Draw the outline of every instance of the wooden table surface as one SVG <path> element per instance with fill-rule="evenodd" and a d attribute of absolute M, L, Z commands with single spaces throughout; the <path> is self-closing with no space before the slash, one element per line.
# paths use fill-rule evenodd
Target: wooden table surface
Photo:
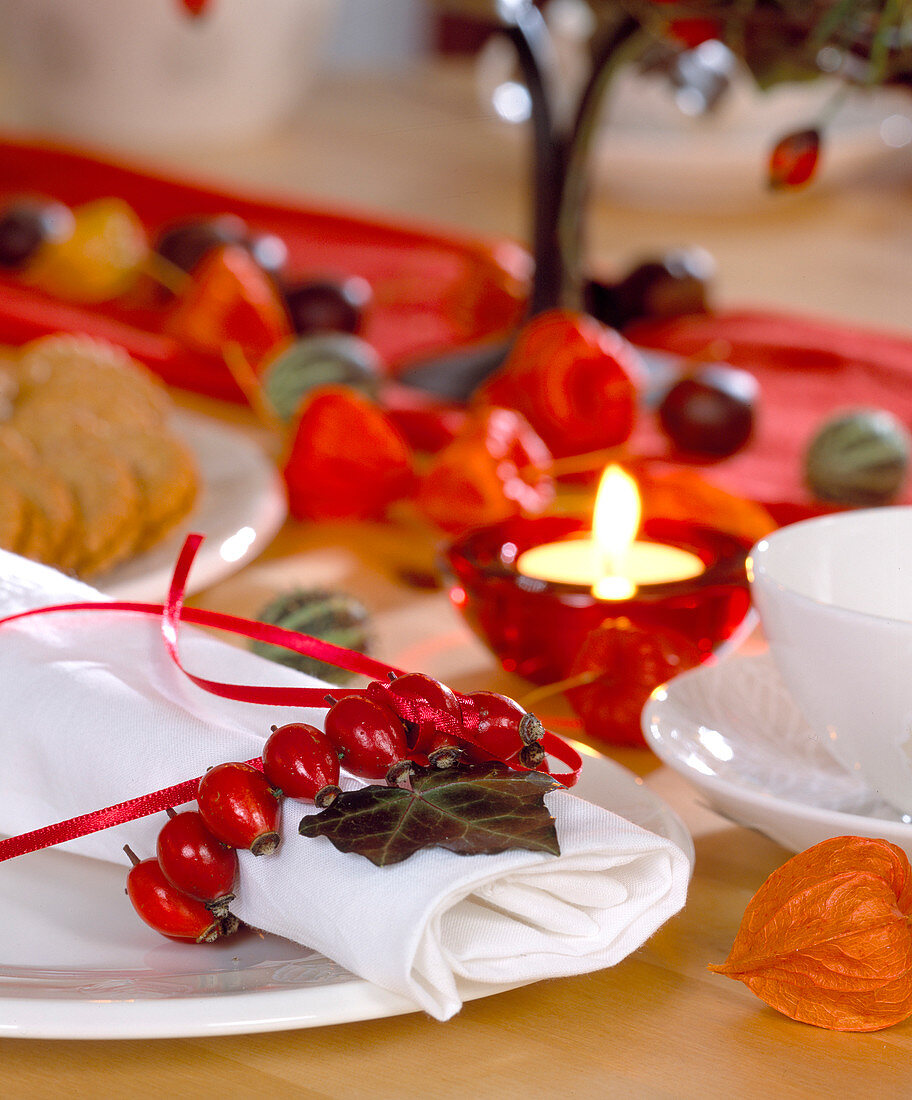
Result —
<path fill-rule="evenodd" d="M 275 1033 L 149 1041 L 41 1041 L 6 1039 L 0 1045 L 0 1096 L 109 1095 L 365 1097 L 731 1097 L 858 1095 L 886 1098 L 912 1095 L 912 1021 L 872 1035 L 838 1034 L 796 1024 L 766 1008 L 741 985 L 707 972 L 707 964 L 724 959 L 748 899 L 789 853 L 757 833 L 730 824 L 706 808 L 687 783 L 643 751 L 611 752 L 678 812 L 695 836 L 696 868 L 686 908 L 635 954 L 611 970 L 534 985 L 467 1004 L 456 1018 L 442 1025 L 419 1013 L 353 1024 Z M 237 149 L 159 155 L 158 163 L 219 180 L 520 239 L 526 235 L 525 149 L 522 134 L 492 121 L 478 105 L 465 69 L 437 66 L 392 75 L 326 80 L 313 92 L 293 129 Z M 646 253 L 685 243 L 700 243 L 719 261 L 717 301 L 789 307 L 908 330 L 912 293 L 912 160 L 900 151 L 861 169 L 838 187 L 824 186 L 780 203 L 765 199 L 728 214 L 621 209 L 597 187 L 590 221 L 593 262 L 615 271 Z M 524 686 L 504 674 L 451 608 L 443 592 L 406 586 L 402 571 L 433 561 L 433 543 L 407 538 L 401 529 L 366 525 L 314 527 L 289 522 L 261 558 L 196 598 L 198 605 L 252 615 L 273 591 L 295 583 L 324 584 L 360 595 L 374 616 L 378 657 L 445 679 L 458 689 L 485 688 L 521 693 Z M 246 421 L 241 411 L 188 400 L 234 422 Z"/>

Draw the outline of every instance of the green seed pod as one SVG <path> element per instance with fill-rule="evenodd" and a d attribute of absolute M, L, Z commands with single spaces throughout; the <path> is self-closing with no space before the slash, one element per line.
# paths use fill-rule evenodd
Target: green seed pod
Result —
<path fill-rule="evenodd" d="M 907 476 L 912 450 L 912 438 L 904 426 L 889 412 L 879 409 L 860 409 L 835 416 L 822 425 L 811 440 L 805 455 L 805 477 L 808 487 L 819 499 L 833 503 L 857 506 L 875 506 L 890 503 L 900 492 Z"/>
<path fill-rule="evenodd" d="M 263 383 L 267 399 L 280 418 L 287 421 L 291 419 L 308 393 L 318 386 L 339 384 L 352 386 L 371 397 L 375 396 L 382 371 L 380 358 L 372 346 L 358 336 L 344 333 L 327 333 L 302 337 L 278 354 L 264 372 Z"/>
<path fill-rule="evenodd" d="M 364 653 L 368 652 L 370 641 L 368 627 L 369 613 L 359 601 L 350 595 L 319 589 L 304 590 L 300 589 L 276 595 L 258 614 L 260 621 L 309 635 L 342 647 Z M 332 683 L 341 684 L 351 680 L 352 674 L 344 670 L 283 648 L 254 640 L 250 647 L 258 655 Z"/>

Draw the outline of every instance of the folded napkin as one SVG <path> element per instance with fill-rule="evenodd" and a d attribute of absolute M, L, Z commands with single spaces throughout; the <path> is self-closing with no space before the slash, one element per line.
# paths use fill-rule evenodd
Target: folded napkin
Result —
<path fill-rule="evenodd" d="M 458 981 L 505 984 L 585 972 L 618 963 L 684 904 L 690 867 L 677 846 L 561 790 L 546 795 L 563 853 L 558 857 L 518 850 L 494 856 L 464 856 L 430 848 L 395 866 L 378 868 L 359 855 L 339 853 L 325 838 L 304 840 L 296 831 L 306 806 L 289 798 L 282 808 L 284 842 L 274 855 L 256 858 L 243 852 L 236 915 L 251 925 L 305 943 L 367 980 L 410 998 L 439 1020 L 448 1018 L 462 1006 Z M 169 661 L 155 617 L 127 613 L 63 612 L 0 626 L 0 830 L 13 835 L 147 793 L 203 773 L 212 764 L 258 756 L 271 723 L 291 720 L 291 711 L 222 700 L 199 689 Z M 181 650 L 185 665 L 199 675 L 237 683 L 306 686 L 319 682 L 189 628 L 182 629 Z M 89 587 L 9 553 L 0 552 L 0 615 L 55 603 L 105 599 Z M 128 842 L 141 857 L 153 853 L 161 814 L 68 842 L 66 849 L 124 864 L 122 845 Z M 294 709 L 293 718 L 320 724 L 325 712 Z"/>

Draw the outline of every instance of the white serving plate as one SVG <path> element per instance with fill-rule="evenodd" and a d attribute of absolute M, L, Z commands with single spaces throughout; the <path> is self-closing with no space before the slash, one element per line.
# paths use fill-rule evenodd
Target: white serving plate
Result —
<path fill-rule="evenodd" d="M 0 1037 L 88 1039 L 153 1038 L 261 1032 L 318 1026 L 418 1012 L 417 1004 L 363 980 L 303 946 L 274 936 L 245 933 L 220 945 L 200 946 L 172 942 L 151 931 L 137 919 L 124 893 L 126 868 L 66 853 L 58 848 L 0 863 Z M 675 842 L 693 863 L 693 845 L 687 830 L 674 812 L 627 770 L 581 745 L 586 758 L 575 793 Z M 465 1000 L 496 994 L 514 986 L 462 987 Z"/>
<path fill-rule="evenodd" d="M 287 514 L 287 500 L 279 471 L 257 444 L 236 428 L 200 415 L 180 411 L 174 415 L 173 427 L 190 448 L 197 461 L 201 484 L 196 506 L 166 538 L 145 553 L 126 562 L 93 581 L 95 587 L 116 599 L 159 602 L 166 597 L 172 572 L 186 534 L 193 531 L 207 536 L 195 559 L 188 586 L 188 593 L 212 585 L 232 574 L 262 552 L 280 528 Z"/>
<path fill-rule="evenodd" d="M 847 771 L 831 757 L 786 690 L 768 653 L 757 655 L 739 655 L 686 672 L 655 692 L 643 710 L 643 729 L 648 743 L 662 760 L 696 786 L 714 809 L 734 822 L 757 829 L 792 851 L 801 851 L 830 836 L 851 835 L 884 838 L 900 846 L 912 857 L 912 818 L 891 808 L 857 775 Z"/>

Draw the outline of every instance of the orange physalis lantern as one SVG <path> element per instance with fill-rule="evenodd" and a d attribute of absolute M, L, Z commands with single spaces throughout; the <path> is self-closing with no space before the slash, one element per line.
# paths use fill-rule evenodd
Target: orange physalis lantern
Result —
<path fill-rule="evenodd" d="M 768 878 L 748 905 L 727 961 L 709 969 L 741 981 L 767 1004 L 795 1020 L 839 1031 L 876 1031 L 912 1016 L 912 868 L 903 850 L 886 840 L 847 836 L 826 840 L 792 858 Z"/>

